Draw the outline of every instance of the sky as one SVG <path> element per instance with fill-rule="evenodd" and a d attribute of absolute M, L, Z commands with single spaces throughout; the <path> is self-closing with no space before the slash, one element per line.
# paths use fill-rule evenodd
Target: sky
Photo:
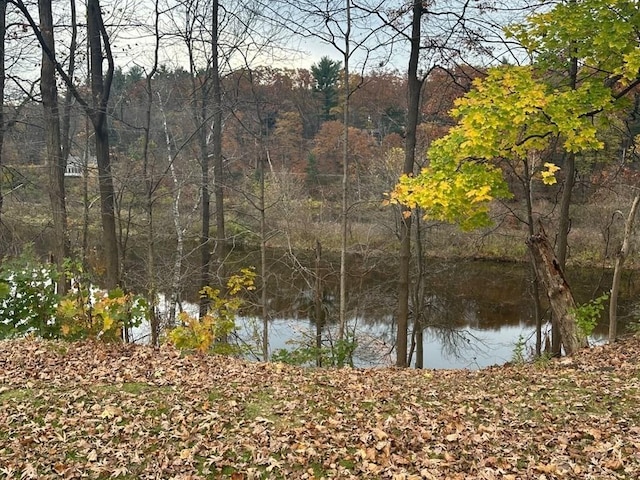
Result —
<path fill-rule="evenodd" d="M 266 45 L 259 54 L 241 45 L 233 49 L 235 56 L 230 68 L 245 66 L 244 57 L 250 58 L 250 66 L 266 65 L 287 68 L 309 68 L 324 56 L 343 62 L 343 53 L 318 37 L 328 38 L 329 32 L 321 21 L 315 38 L 293 37 L 291 31 L 279 30 L 275 27 L 262 25 L 252 31 L 243 28 L 247 9 L 238 2 L 226 2 L 226 8 L 239 8 L 231 17 L 235 20 L 223 22 L 223 43 L 229 45 L 234 39 L 251 37 L 255 43 Z M 134 66 L 142 67 L 146 72 L 152 66 L 154 45 L 153 31 L 149 26 L 154 24 L 153 2 L 146 0 L 137 2 L 132 0 L 103 0 L 105 21 L 112 36 L 113 49 L 116 65 L 126 71 Z M 176 35 L 164 34 L 159 62 L 171 68 L 180 67 L 188 69 L 189 65 L 183 42 Z M 407 42 L 403 41 L 388 58 L 369 58 L 368 67 L 406 72 L 408 60 Z M 66 48 L 69 43 L 69 13 L 65 9 L 67 4 L 56 2 L 57 38 L 60 42 L 59 57 L 64 58 L 67 54 Z M 166 32 L 176 32 L 184 22 L 184 14 L 174 10 L 165 10 L 161 17 L 161 31 Z M 431 20 L 425 24 L 425 33 L 435 38 L 440 37 L 447 32 L 453 21 L 449 18 L 439 23 Z M 372 15 L 363 16 L 358 21 L 367 28 L 354 27 L 352 32 L 353 46 L 375 26 Z M 350 61 L 351 71 L 358 71 L 362 66 L 366 57 L 363 49 L 356 49 Z M 34 49 L 34 56 L 19 66 L 21 70 L 31 69 L 37 77 L 39 69 L 38 49 Z M 343 24 L 338 21 L 330 24 L 339 44 L 343 42 L 339 37 Z M 29 31 L 23 34 L 19 19 L 13 23 L 20 36 L 29 36 Z M 171 0 L 161 0 L 168 7 L 180 4 Z M 264 38 L 271 35 L 278 37 L 276 41 L 264 42 Z M 449 0 L 441 4 L 463 4 L 461 0 Z M 484 62 L 480 57 L 467 59 L 473 62 Z M 306 0 L 300 0 L 301 4 L 314 5 Z M 80 10 L 77 18 L 84 18 L 84 13 Z M 80 36 L 83 42 L 85 35 L 81 28 Z M 203 68 L 204 62 L 200 60 L 198 68 Z M 208 32 L 204 31 L 202 35 L 207 40 Z M 425 63 L 438 61 L 438 59 L 429 59 Z M 389 0 L 385 6 L 395 3 Z M 204 48 L 210 47 L 205 40 Z M 207 19 L 203 25 L 208 28 Z M 37 19 L 37 11 L 32 13 Z M 480 15 L 479 20 L 486 20 Z M 321 2 L 317 8 L 325 4 Z"/>

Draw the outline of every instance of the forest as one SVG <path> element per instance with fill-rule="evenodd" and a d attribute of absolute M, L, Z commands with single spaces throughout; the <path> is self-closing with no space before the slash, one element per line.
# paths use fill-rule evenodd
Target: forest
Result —
<path fill-rule="evenodd" d="M 469 261 L 484 257 L 530 265 L 532 315 L 536 325 L 532 349 L 534 356 L 570 354 L 586 346 L 597 319 L 607 309 L 611 343 L 618 337 L 617 305 L 624 268 L 638 266 L 633 256 L 635 215 L 640 199 L 638 176 L 640 120 L 640 8 L 635 0 L 494 1 L 262 1 L 179 0 L 56 2 L 0 1 L 0 155 L 0 337 L 34 334 L 50 338 L 131 339 L 134 322 L 148 324 L 148 344 L 169 341 L 188 349 L 237 354 L 243 349 L 233 344 L 234 318 L 254 314 L 260 321 L 255 337 L 257 359 L 270 360 L 269 324 L 276 315 L 274 294 L 297 285 L 301 315 L 312 319 L 316 330 L 300 357 L 280 352 L 279 360 L 320 366 L 348 364 L 359 335 L 348 322 L 359 315 L 354 291 L 379 275 L 393 293 L 395 334 L 391 345 L 397 367 L 423 367 L 423 333 L 434 321 L 428 315 L 430 291 L 425 279 L 436 257 Z M 582 265 L 607 269 L 613 277 L 606 293 L 578 306 L 564 273 Z M 186 312 L 185 303 L 195 304 L 198 311 Z"/>

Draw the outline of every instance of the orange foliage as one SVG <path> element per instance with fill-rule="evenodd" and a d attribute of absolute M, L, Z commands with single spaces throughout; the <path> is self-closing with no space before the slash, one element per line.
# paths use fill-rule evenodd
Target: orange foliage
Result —
<path fill-rule="evenodd" d="M 314 145 L 312 152 L 315 155 L 319 174 L 341 174 L 343 167 L 343 156 L 344 134 L 343 123 L 336 121 L 329 121 L 324 123 L 315 138 Z M 349 131 L 349 140 L 348 155 L 350 163 L 354 166 L 361 165 L 368 163 L 374 155 L 375 139 L 365 131 L 350 126 Z"/>

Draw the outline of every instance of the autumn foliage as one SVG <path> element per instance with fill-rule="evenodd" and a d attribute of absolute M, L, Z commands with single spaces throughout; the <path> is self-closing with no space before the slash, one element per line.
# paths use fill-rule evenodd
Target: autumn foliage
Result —
<path fill-rule="evenodd" d="M 531 365 L 497 367 L 479 371 L 347 370 L 304 369 L 280 364 L 251 363 L 226 357 L 184 355 L 168 345 L 156 350 L 150 347 L 94 343 L 72 343 L 27 339 L 0 342 L 0 474 L 1 478 L 44 479 L 71 478 L 230 478 L 241 479 L 272 478 L 363 478 L 484 480 L 489 479 L 635 479 L 640 473 L 640 428 L 636 425 L 640 414 L 640 338 L 630 338 L 618 344 L 583 351 L 570 358 Z"/>

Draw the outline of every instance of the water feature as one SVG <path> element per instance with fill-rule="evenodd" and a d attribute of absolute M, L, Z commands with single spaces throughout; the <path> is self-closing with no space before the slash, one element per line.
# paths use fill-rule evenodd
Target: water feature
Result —
<path fill-rule="evenodd" d="M 474 369 L 511 361 L 517 343 L 525 342 L 525 355 L 531 352 L 535 343 L 535 324 L 530 293 L 531 283 L 527 264 L 480 261 L 451 261 L 431 260 L 426 277 L 426 316 L 429 326 L 425 329 L 424 352 L 424 368 L 465 368 Z M 364 269 L 358 264 L 351 270 L 348 300 L 349 330 L 354 332 L 359 346 L 355 358 L 355 365 L 362 367 L 388 366 L 394 363 L 395 326 L 394 321 L 396 286 L 395 277 L 386 273 L 392 269 Z M 303 343 L 314 344 L 315 324 L 311 318 L 313 293 L 309 282 L 302 278 L 287 278 L 283 270 L 270 280 L 269 303 L 271 318 L 269 325 L 270 352 L 283 348 L 290 349 Z M 569 269 L 568 277 L 578 303 L 585 302 L 609 290 L 611 272 L 592 269 Z M 335 270 L 326 269 L 324 298 L 329 314 L 325 338 L 335 336 L 337 313 L 337 286 Z M 636 288 L 635 272 L 626 272 L 620 304 L 622 328 L 630 321 Z M 256 317 L 257 310 L 248 309 L 238 320 L 240 339 L 248 344 L 256 344 L 256 333 L 262 330 L 261 320 Z M 606 316 L 595 330 L 592 341 L 603 341 L 606 337 L 608 320 Z"/>

